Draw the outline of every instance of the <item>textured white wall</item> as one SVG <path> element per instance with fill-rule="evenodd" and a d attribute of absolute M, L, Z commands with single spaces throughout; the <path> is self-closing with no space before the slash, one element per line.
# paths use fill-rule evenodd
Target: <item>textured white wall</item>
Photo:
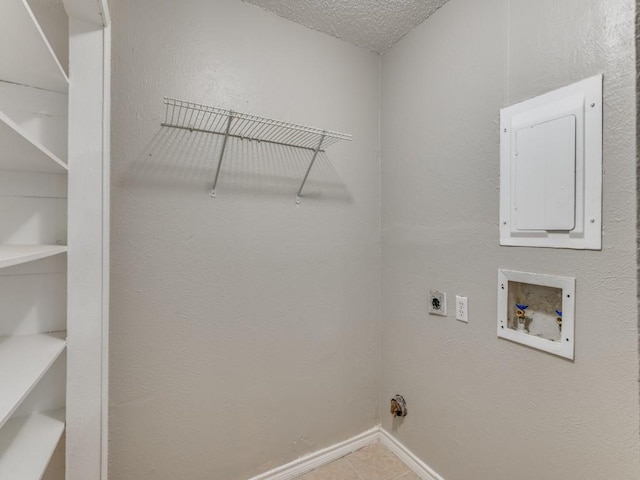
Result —
<path fill-rule="evenodd" d="M 473 0 L 453 0 L 383 56 L 382 86 L 383 198 L 383 369 L 379 369 L 379 206 L 377 57 L 232 0 L 175 2 L 114 0 L 113 198 L 110 479 L 242 479 L 367 429 L 377 421 L 376 378 L 382 372 L 381 408 L 383 424 L 447 479 L 637 479 L 639 472 L 635 242 L 634 2 L 597 0 L 486 0 L 481 11 Z M 498 247 L 498 111 L 502 107 L 600 72 L 605 73 L 604 192 L 603 252 Z M 215 201 L 208 197 L 213 143 L 201 135 L 159 131 L 164 94 L 355 134 L 353 143 L 333 147 L 315 169 L 300 209 L 292 201 L 305 160 L 291 152 L 232 142 Z M 573 363 L 495 338 L 496 276 L 499 267 L 577 276 L 576 359 Z M 451 312 L 455 293 L 469 296 L 470 325 L 426 315 L 426 292 L 430 287 L 448 291 Z M 394 425 L 385 412 L 389 397 L 400 391 L 409 402 L 410 416 Z"/>
<path fill-rule="evenodd" d="M 480 9 L 476 0 L 452 0 L 383 56 L 382 78 L 383 216 L 383 353 L 382 406 L 396 391 L 405 394 L 410 414 L 400 425 L 383 414 L 383 425 L 448 480 L 489 479 L 504 480 L 639 479 L 637 313 L 636 296 L 635 75 L 634 32 L 635 2 L 599 0 L 485 0 Z M 598 73 L 604 73 L 604 231 L 602 252 L 498 247 L 499 156 L 498 109 Z M 498 267 L 577 277 L 575 363 L 496 338 L 496 280 Z M 470 324 L 427 315 L 426 295 L 429 288 L 447 291 L 451 313 L 456 292 L 469 297 Z"/>
<path fill-rule="evenodd" d="M 110 480 L 244 479 L 368 429 L 377 421 L 377 374 L 379 370 L 380 308 L 378 57 L 237 0 L 113 0 L 113 39 L 112 311 L 111 316 Z M 295 207 L 295 193 L 310 156 L 255 144 L 231 142 L 215 199 L 209 198 L 215 141 L 197 133 L 159 131 L 164 111 L 160 101 L 166 95 L 354 134 L 354 142 L 333 146 L 312 171 L 301 206 Z"/>

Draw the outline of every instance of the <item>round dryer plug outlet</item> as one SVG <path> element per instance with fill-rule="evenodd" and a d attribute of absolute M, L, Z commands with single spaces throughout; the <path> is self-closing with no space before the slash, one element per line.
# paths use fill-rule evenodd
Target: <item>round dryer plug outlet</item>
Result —
<path fill-rule="evenodd" d="M 428 310 L 429 314 L 444 316 L 448 315 L 447 314 L 446 293 L 437 291 L 429 290 L 428 306 Z"/>

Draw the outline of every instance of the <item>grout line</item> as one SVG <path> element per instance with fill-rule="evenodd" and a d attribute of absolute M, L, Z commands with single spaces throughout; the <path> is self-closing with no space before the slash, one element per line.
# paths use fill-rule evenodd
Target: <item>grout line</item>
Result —
<path fill-rule="evenodd" d="M 408 474 L 412 473 L 412 471 L 408 465 L 395 453 L 388 447 L 381 442 L 381 446 L 389 453 L 399 461 L 406 469 L 407 470 L 403 472 L 397 476 L 390 479 L 388 480 L 399 480 L 403 477 L 408 475 Z"/>
<path fill-rule="evenodd" d="M 404 477 L 408 475 L 412 472 L 405 463 L 400 460 L 402 463 L 407 469 L 406 471 L 388 480 L 400 480 Z"/>
<path fill-rule="evenodd" d="M 409 476 L 413 472 L 409 469 L 408 471 L 401 474 L 400 476 L 396 477 L 393 479 L 391 480 L 400 480 L 405 477 Z"/>
<path fill-rule="evenodd" d="M 373 443 L 353 452 L 352 452 L 348 455 L 344 457 L 349 466 L 355 474 L 358 479 L 359 480 L 368 480 L 365 478 L 363 478 L 361 474 L 351 461 L 350 457 L 352 457 L 355 453 L 371 446 L 375 444 L 375 442 Z"/>

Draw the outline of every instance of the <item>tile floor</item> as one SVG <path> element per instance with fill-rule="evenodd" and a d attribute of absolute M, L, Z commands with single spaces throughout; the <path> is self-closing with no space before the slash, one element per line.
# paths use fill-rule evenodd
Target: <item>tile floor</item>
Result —
<path fill-rule="evenodd" d="M 384 446 L 378 442 L 355 452 L 318 469 L 301 476 L 298 480 L 421 480 L 418 476 L 409 470 L 407 466 Z"/>

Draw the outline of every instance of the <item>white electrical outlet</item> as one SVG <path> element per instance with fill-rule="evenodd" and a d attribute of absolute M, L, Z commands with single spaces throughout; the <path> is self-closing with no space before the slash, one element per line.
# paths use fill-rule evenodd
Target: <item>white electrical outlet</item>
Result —
<path fill-rule="evenodd" d="M 446 297 L 446 293 L 437 291 L 429 291 L 429 301 L 428 310 L 430 314 L 438 315 L 443 316 L 447 316 Z"/>
<path fill-rule="evenodd" d="M 456 295 L 456 320 L 468 323 L 468 298 L 462 296 Z"/>

